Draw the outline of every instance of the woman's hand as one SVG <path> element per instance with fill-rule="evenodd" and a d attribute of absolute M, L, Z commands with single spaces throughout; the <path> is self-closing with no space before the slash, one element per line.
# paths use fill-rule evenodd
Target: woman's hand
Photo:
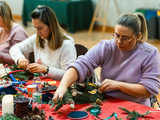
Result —
<path fill-rule="evenodd" d="M 119 83 L 121 82 L 109 79 L 105 79 L 102 83 L 99 89 L 101 92 L 112 91 L 120 89 L 119 88 Z"/>
<path fill-rule="evenodd" d="M 29 60 L 28 60 L 24 58 L 20 58 L 18 61 L 18 67 L 21 68 L 26 69 L 29 63 Z"/>
<path fill-rule="evenodd" d="M 59 101 L 57 100 L 62 100 L 63 97 L 67 90 L 67 87 L 65 86 L 61 86 L 63 85 L 59 86 L 55 93 L 53 98 L 53 102 L 56 103 Z"/>
<path fill-rule="evenodd" d="M 28 70 L 32 73 L 43 73 L 47 72 L 47 66 L 42 65 L 37 63 L 32 63 L 27 66 L 27 70 Z"/>
<path fill-rule="evenodd" d="M 150 94 L 144 86 L 140 84 L 134 83 L 130 83 L 118 81 L 107 79 L 105 79 L 102 83 L 99 89 L 101 92 L 102 92 L 110 91 L 119 90 L 124 93 L 131 96 L 136 97 L 146 98 L 150 97 Z"/>
<path fill-rule="evenodd" d="M 55 104 L 56 102 L 57 104 L 58 100 L 62 100 L 62 99 L 68 88 L 70 86 L 78 79 L 78 74 L 75 68 L 69 68 L 65 73 L 61 81 L 59 86 L 54 95 L 53 100 Z"/>

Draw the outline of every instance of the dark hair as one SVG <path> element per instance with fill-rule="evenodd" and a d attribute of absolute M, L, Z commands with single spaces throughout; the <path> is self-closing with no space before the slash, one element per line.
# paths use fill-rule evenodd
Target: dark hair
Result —
<path fill-rule="evenodd" d="M 146 22 L 145 17 L 144 18 L 143 14 L 139 13 L 136 13 L 132 14 L 125 14 L 119 17 L 118 22 L 117 20 L 117 24 L 127 27 L 131 29 L 132 29 L 136 36 L 137 35 L 140 33 L 142 33 L 142 35 L 141 39 L 138 39 L 137 42 L 145 42 L 143 41 L 148 40 L 148 34 Z"/>
<path fill-rule="evenodd" d="M 63 35 L 65 34 L 61 31 L 63 30 L 60 26 L 58 22 L 55 14 L 53 10 L 50 8 L 46 6 L 38 6 L 38 7 L 34 9 L 31 15 L 32 19 L 39 19 L 45 24 L 49 27 L 50 32 L 51 32 L 49 36 L 48 43 L 49 48 L 54 50 L 60 47 L 61 47 L 62 44 L 64 39 L 67 38 Z M 44 48 L 44 43 L 43 45 L 44 40 L 41 39 L 39 35 L 37 38 L 37 42 L 36 42 L 38 46 L 41 46 L 39 47 Z"/>
<path fill-rule="evenodd" d="M 0 15 L 2 18 L 4 23 L 7 27 L 10 32 L 12 25 L 12 21 L 15 21 L 13 19 L 12 12 L 8 4 L 4 1 L 0 1 Z"/>

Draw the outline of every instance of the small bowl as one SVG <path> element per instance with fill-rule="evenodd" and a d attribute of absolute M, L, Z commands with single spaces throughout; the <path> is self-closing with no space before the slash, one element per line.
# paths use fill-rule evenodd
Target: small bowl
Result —
<path fill-rule="evenodd" d="M 73 119 L 82 119 L 88 117 L 88 113 L 83 111 L 72 111 L 74 112 L 70 112 L 68 115 L 68 118 Z"/>

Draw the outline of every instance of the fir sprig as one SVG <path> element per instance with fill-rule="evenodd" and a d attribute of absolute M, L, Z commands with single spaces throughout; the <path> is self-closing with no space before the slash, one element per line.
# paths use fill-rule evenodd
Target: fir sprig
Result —
<path fill-rule="evenodd" d="M 150 113 L 152 112 L 148 111 L 143 114 L 141 114 L 134 110 L 132 111 L 127 110 L 126 108 L 120 107 L 118 108 L 124 111 L 128 114 L 127 117 L 127 119 L 132 120 L 138 120 L 138 118 L 143 117 L 144 117 Z"/>

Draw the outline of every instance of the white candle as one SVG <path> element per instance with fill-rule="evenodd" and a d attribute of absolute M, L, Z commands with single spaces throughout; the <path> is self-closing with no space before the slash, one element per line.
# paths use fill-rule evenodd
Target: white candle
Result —
<path fill-rule="evenodd" d="M 13 99 L 13 95 L 5 95 L 2 99 L 2 115 L 6 114 L 6 113 L 10 114 L 14 114 L 14 106 Z"/>

